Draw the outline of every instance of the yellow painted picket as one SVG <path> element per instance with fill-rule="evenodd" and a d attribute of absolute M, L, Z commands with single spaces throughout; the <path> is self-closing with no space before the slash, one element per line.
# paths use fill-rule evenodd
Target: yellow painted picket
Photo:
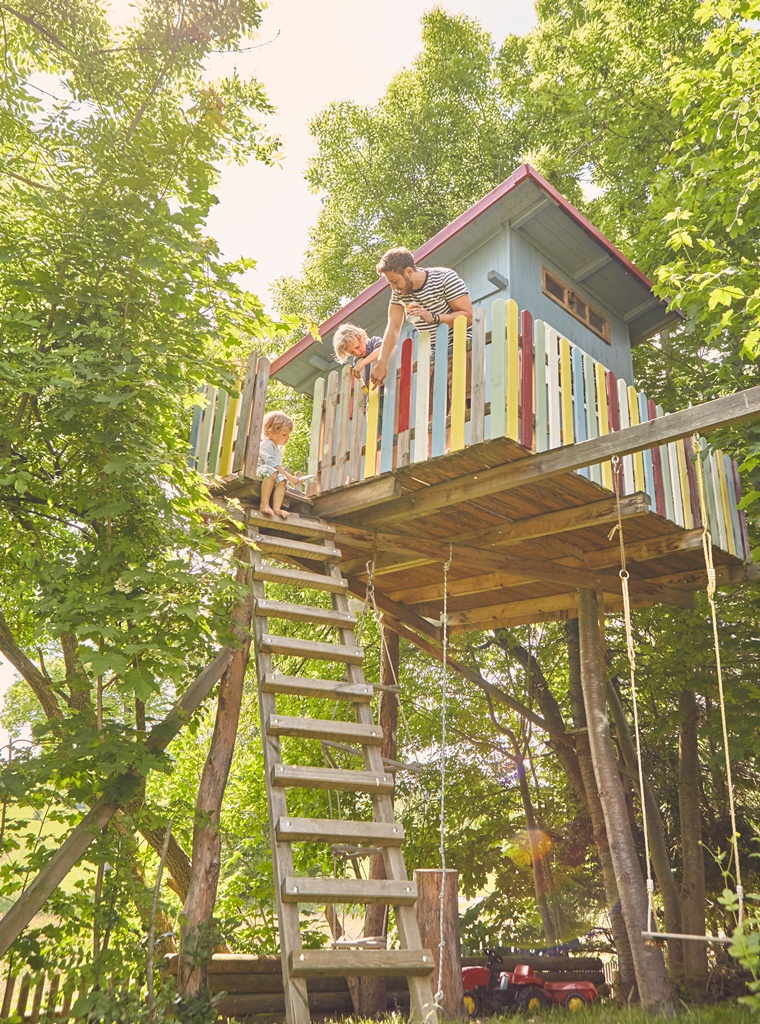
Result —
<path fill-rule="evenodd" d="M 463 449 L 465 444 L 466 375 L 467 377 L 467 325 L 465 316 L 457 316 L 454 322 L 454 331 L 452 369 L 451 414 L 450 425 L 450 451 L 456 451 Z"/>
<path fill-rule="evenodd" d="M 367 428 L 365 448 L 364 478 L 367 479 L 375 476 L 376 472 L 379 409 L 380 401 L 380 390 L 376 387 L 371 387 L 368 400 L 367 417 Z"/>
<path fill-rule="evenodd" d="M 645 492 L 646 488 L 643 453 L 640 451 L 633 454 L 633 459 L 635 490 L 641 492 Z M 640 417 L 638 401 L 638 392 L 636 388 L 629 385 L 627 388 L 627 400 L 630 422 L 631 427 L 640 423 Z"/>
<path fill-rule="evenodd" d="M 227 408 L 218 473 L 222 476 L 228 475 L 231 471 L 233 452 L 233 445 L 237 423 L 237 417 L 243 381 L 239 379 L 235 386 L 236 396 L 231 395 Z"/>
<path fill-rule="evenodd" d="M 607 397 L 605 368 L 598 361 L 595 365 L 595 376 L 597 400 L 599 437 L 609 433 L 609 413 Z M 604 462 L 601 467 L 602 473 L 602 483 L 609 491 L 613 489 L 612 467 L 610 462 Z"/>

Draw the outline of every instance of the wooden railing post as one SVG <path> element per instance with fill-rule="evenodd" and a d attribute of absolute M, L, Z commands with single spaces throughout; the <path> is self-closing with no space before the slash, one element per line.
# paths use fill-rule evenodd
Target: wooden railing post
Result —
<path fill-rule="evenodd" d="M 242 472 L 243 476 L 251 479 L 255 479 L 265 410 L 270 364 L 268 358 L 259 356 L 252 392 L 250 421 L 245 443 Z"/>

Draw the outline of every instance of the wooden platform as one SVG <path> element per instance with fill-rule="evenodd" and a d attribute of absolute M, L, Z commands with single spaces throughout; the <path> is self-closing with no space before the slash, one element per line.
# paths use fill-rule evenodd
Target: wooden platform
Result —
<path fill-rule="evenodd" d="M 375 584 L 388 612 L 403 621 L 409 613 L 436 621 L 442 612 L 443 583 L 442 566 L 451 551 L 453 559 L 449 577 L 449 626 L 456 632 L 575 617 L 577 587 L 591 587 L 604 593 L 607 609 L 622 608 L 618 535 L 610 536 L 617 520 L 615 497 L 608 490 L 573 471 L 513 486 L 510 477 L 518 467 L 523 478 L 530 461 L 540 459 L 515 442 L 501 438 L 316 496 L 313 512 L 337 524 L 336 542 L 342 553 L 341 567 L 353 591 L 363 595 L 367 561 L 375 558 Z M 686 530 L 653 513 L 645 493 L 621 497 L 632 601 L 637 607 L 661 603 L 690 607 L 694 591 L 706 585 L 701 530 Z M 739 583 L 758 578 L 757 568 L 715 547 L 714 552 L 719 584 Z M 492 493 L 467 500 L 483 472 L 493 469 L 503 485 Z M 441 507 L 428 509 L 434 494 Z"/>

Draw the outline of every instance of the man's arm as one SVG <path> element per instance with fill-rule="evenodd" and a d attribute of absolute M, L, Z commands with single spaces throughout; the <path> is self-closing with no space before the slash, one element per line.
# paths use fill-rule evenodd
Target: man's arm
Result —
<path fill-rule="evenodd" d="M 371 375 L 372 382 L 377 386 L 383 385 L 387 374 L 387 363 L 398 341 L 405 314 L 403 305 L 391 302 L 388 309 L 388 320 L 376 364 Z"/>
<path fill-rule="evenodd" d="M 449 301 L 452 312 L 439 314 L 439 323 L 452 328 L 456 318 L 464 313 L 466 317 L 467 327 L 471 326 L 473 318 L 473 309 L 469 295 L 463 295 Z M 426 323 L 432 326 L 434 322 L 433 314 L 417 303 L 412 303 L 409 307 L 409 312 L 420 317 Z"/>

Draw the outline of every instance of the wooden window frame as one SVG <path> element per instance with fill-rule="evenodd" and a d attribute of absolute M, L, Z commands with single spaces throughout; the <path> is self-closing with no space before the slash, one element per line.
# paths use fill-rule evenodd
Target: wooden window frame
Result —
<path fill-rule="evenodd" d="M 563 283 L 554 273 L 543 267 L 542 272 L 542 293 L 557 304 L 606 343 L 611 344 L 609 321 L 597 308 L 592 306 L 569 286 Z M 547 285 L 547 278 L 549 278 L 555 286 L 555 290 L 562 289 L 563 297 L 562 300 L 550 291 Z M 601 331 L 591 323 L 589 317 L 591 312 L 602 321 L 603 325 Z M 572 306 L 575 298 L 585 307 L 586 315 L 582 315 Z"/>

